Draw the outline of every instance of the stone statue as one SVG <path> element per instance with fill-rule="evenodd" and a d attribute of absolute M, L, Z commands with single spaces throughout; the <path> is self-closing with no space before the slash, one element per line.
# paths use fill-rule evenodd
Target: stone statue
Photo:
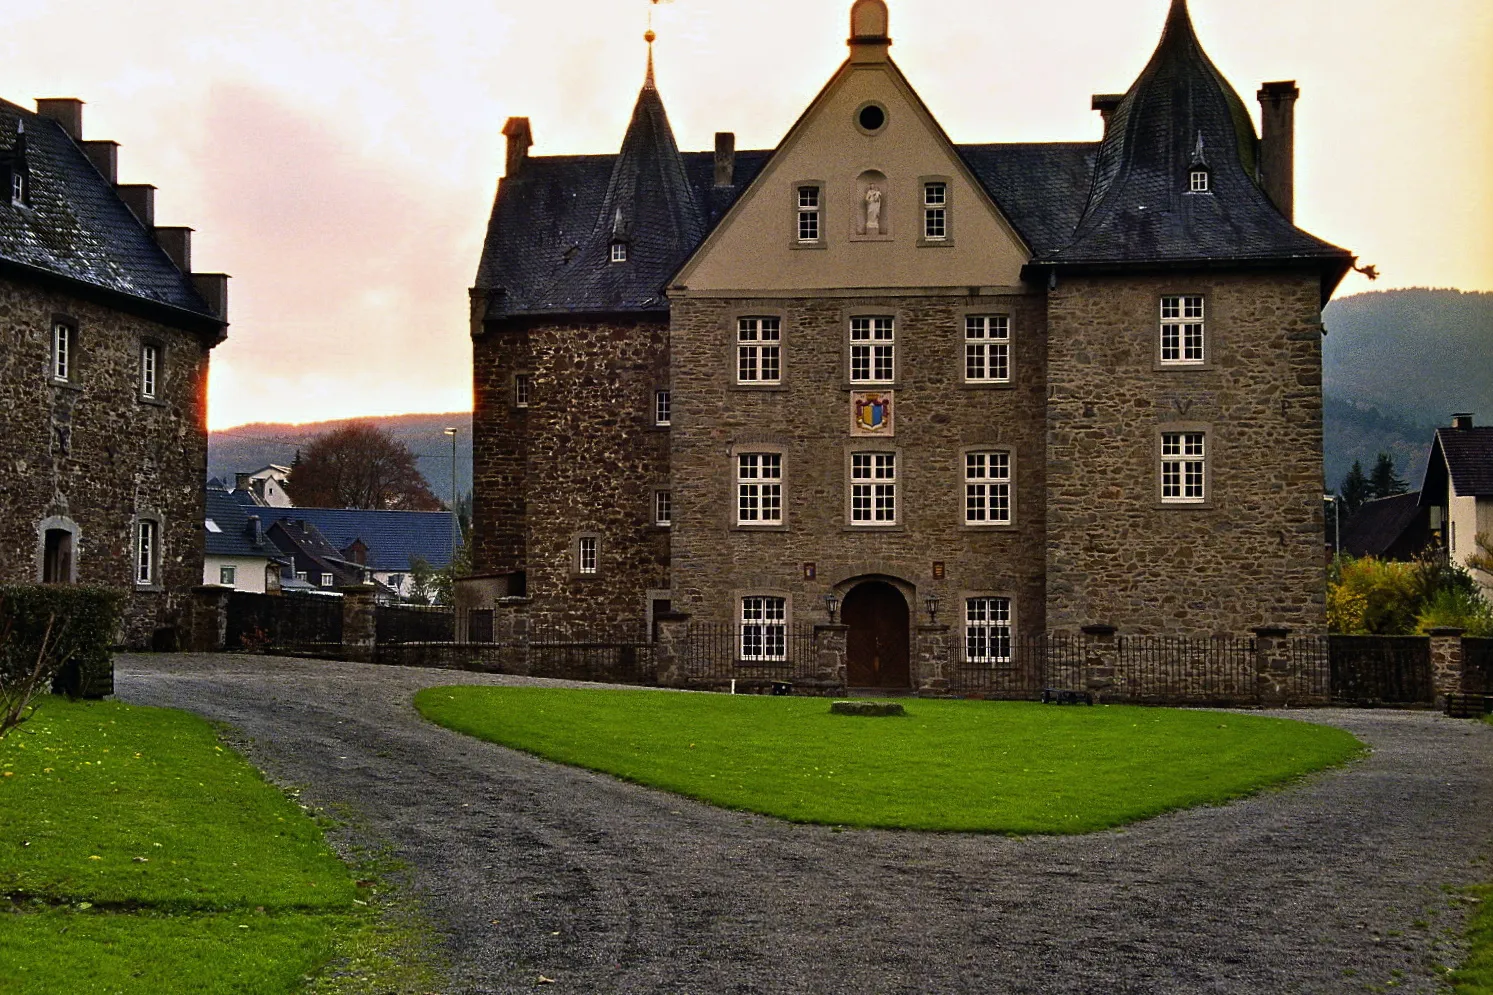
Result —
<path fill-rule="evenodd" d="M 865 194 L 866 218 L 865 230 L 867 235 L 875 235 L 880 234 L 880 220 L 882 193 L 876 186 L 870 186 Z"/>

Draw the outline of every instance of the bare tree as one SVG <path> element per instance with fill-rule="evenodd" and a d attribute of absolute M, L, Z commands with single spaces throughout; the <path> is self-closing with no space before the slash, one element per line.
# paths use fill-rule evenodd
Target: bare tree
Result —
<path fill-rule="evenodd" d="M 353 423 L 317 437 L 299 455 L 286 484 L 287 491 L 297 505 L 308 507 L 415 510 L 439 510 L 442 506 L 416 467 L 414 453 L 387 432 L 369 423 Z"/>
<path fill-rule="evenodd" d="M 13 659 L 19 646 L 12 638 L 12 625 L 8 616 L 0 626 L 0 647 L 4 647 L 3 658 L 0 658 L 0 740 L 4 738 L 10 731 L 31 718 L 37 707 L 34 700 L 39 694 L 49 690 L 53 679 L 63 660 L 56 652 L 58 642 L 56 620 L 54 615 L 49 617 L 34 661 Z"/>

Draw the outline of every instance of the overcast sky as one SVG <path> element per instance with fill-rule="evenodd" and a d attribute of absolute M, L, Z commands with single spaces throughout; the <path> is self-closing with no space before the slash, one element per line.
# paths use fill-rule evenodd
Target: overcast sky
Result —
<path fill-rule="evenodd" d="M 210 420 L 215 429 L 257 420 L 306 421 L 355 415 L 469 409 L 471 401 L 466 301 L 503 156 L 500 128 L 509 114 L 531 117 L 538 154 L 615 152 L 643 76 L 647 0 L 486 0 L 132 0 L 37 0 L 10 7 L 0 45 L 0 96 L 27 107 L 39 95 L 85 99 L 85 137 L 120 141 L 121 181 L 156 183 L 158 222 L 195 227 L 195 269 L 230 272 L 231 337 L 213 355 Z M 1493 2 L 1479 0 L 1192 0 L 1193 16 L 1205 48 L 1259 117 L 1253 93 L 1264 80 L 1296 79 L 1303 90 L 1297 117 L 1297 222 L 1381 268 L 1377 285 L 1352 275 L 1338 293 L 1424 285 L 1493 291 Z M 1158 41 L 1168 0 L 891 0 L 892 54 L 955 142 L 1093 140 L 1101 130 L 1088 97 L 1129 87 Z M 657 79 L 682 149 L 708 149 L 716 130 L 735 130 L 740 148 L 773 147 L 845 56 L 849 0 L 678 0 L 655 9 Z"/>

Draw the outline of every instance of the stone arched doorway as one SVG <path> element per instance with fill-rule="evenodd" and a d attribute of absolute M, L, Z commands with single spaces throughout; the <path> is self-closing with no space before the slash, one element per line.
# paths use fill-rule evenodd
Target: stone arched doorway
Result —
<path fill-rule="evenodd" d="M 902 593 L 893 585 L 884 581 L 867 581 L 857 585 L 846 594 L 843 602 L 841 620 L 848 627 L 846 652 L 847 684 L 852 687 L 879 688 L 910 688 L 910 623 L 908 603 Z"/>

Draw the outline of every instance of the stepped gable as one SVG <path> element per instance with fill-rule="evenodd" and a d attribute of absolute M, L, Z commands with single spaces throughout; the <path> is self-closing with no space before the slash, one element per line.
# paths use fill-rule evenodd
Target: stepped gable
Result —
<path fill-rule="evenodd" d="M 1073 240 L 1061 249 L 1043 254 L 1035 262 L 1098 265 L 1239 262 L 1320 262 L 1334 285 L 1351 264 L 1352 254 L 1295 228 L 1272 204 L 1258 182 L 1258 139 L 1244 102 L 1201 49 L 1184 0 L 1173 0 L 1162 38 L 1149 63 L 1115 109 L 1098 155 L 1092 186 Z M 1210 171 L 1210 193 L 1188 194 L 1189 171 L 1199 162 Z"/>
<path fill-rule="evenodd" d="M 58 277 L 186 313 L 183 317 L 221 327 L 222 321 L 132 212 L 68 134 L 55 121 L 0 100 L 0 156 L 9 161 L 23 161 L 29 178 L 29 204 L 13 205 L 8 194 L 0 198 L 0 267 L 13 267 L 25 274 Z"/>

